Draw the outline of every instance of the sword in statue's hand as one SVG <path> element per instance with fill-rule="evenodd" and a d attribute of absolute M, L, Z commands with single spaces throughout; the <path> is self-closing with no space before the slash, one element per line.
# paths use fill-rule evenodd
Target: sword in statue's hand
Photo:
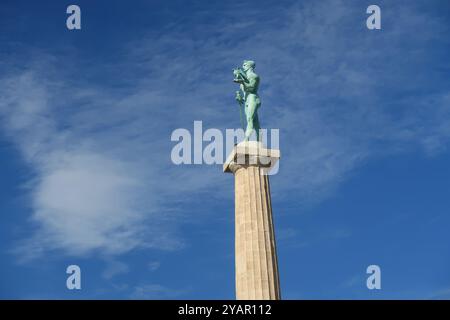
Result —
<path fill-rule="evenodd" d="M 240 113 L 240 120 L 242 129 L 245 131 L 245 127 L 244 123 L 243 116 L 244 100 L 240 93 L 240 91 L 236 91 L 236 95 L 235 98 L 239 105 Z"/>

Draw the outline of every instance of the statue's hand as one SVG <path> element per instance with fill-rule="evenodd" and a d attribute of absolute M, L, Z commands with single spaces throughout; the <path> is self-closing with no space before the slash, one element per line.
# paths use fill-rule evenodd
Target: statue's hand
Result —
<path fill-rule="evenodd" d="M 233 81 L 236 83 L 240 83 L 240 84 L 244 82 L 245 78 L 245 76 L 243 70 L 239 68 L 235 68 L 237 69 L 233 69 L 233 73 L 234 77 Z"/>

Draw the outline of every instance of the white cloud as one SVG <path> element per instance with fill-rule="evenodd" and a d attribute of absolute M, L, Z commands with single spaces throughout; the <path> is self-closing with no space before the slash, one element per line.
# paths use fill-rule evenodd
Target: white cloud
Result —
<path fill-rule="evenodd" d="M 83 154 L 79 152 L 62 154 L 58 164 L 42 174 L 37 182 L 35 191 L 33 192 L 34 220 L 39 222 L 41 229 L 41 237 L 45 234 L 46 242 L 57 248 L 63 248 L 74 254 L 83 254 L 94 248 L 103 248 L 106 254 L 124 252 L 134 248 L 139 240 L 138 236 L 142 230 L 141 223 L 144 218 L 137 209 L 135 196 L 141 184 L 133 174 L 129 172 L 126 164 L 106 158 L 96 154 Z"/>

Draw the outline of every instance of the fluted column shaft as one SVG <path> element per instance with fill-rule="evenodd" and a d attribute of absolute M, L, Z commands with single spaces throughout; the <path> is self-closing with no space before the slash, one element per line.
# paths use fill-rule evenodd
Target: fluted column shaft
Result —
<path fill-rule="evenodd" d="M 236 284 L 236 298 L 240 300 L 256 299 L 261 300 L 273 300 L 280 299 L 280 291 L 277 259 L 269 181 L 269 176 L 261 172 L 262 168 L 256 165 L 233 166 L 233 171 L 235 178 L 235 252 Z"/>

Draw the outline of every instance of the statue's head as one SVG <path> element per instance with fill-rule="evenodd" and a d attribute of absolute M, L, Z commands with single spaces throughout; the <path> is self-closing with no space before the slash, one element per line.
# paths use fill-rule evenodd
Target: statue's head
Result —
<path fill-rule="evenodd" d="M 255 67 L 255 62 L 251 60 L 244 60 L 243 65 L 242 67 L 244 71 L 246 71 L 250 69 L 254 69 Z"/>

